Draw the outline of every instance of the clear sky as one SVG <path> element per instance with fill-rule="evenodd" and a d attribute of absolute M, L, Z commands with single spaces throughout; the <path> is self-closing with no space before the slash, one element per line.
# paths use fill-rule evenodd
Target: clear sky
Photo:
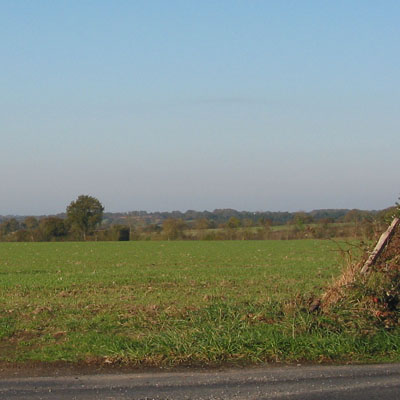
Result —
<path fill-rule="evenodd" d="M 351 208 L 380 209 L 394 204 L 400 193 L 400 1 L 366 1 L 302 1 L 232 0 L 228 1 L 84 0 L 0 0 L 0 214 L 45 214 L 62 212 L 80 193 L 98 197 L 108 211 L 151 210 L 174 210 L 228 208 L 244 210 L 310 210 L 320 208 Z"/>

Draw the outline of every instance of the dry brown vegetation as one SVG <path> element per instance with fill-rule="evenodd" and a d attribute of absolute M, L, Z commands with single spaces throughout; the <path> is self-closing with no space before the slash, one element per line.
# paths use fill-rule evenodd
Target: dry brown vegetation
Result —
<path fill-rule="evenodd" d="M 321 308 L 323 312 L 328 314 L 333 311 L 337 311 L 339 307 L 350 312 L 359 323 L 364 319 L 366 323 L 372 323 L 372 326 L 383 326 L 388 329 L 398 326 L 400 322 L 399 301 L 400 303 L 400 226 L 397 225 L 390 239 L 369 270 L 365 275 L 361 273 L 362 267 L 370 255 L 367 251 L 359 262 L 353 262 L 349 259 L 347 265 L 342 274 L 338 277 L 324 294 L 321 299 Z"/>

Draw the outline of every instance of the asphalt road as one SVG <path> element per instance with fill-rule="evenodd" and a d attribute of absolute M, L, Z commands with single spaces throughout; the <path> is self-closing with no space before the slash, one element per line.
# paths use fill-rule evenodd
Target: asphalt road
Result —
<path fill-rule="evenodd" d="M 258 368 L 200 372 L 168 372 L 78 376 L 27 378 L 9 378 L 0 380 L 0 400 L 43 399 L 55 399 L 59 400 L 86 399 L 133 399 L 137 400 L 164 399 L 236 399 L 291 399 L 314 400 L 318 399 L 331 400 L 335 399 L 392 400 L 400 399 L 400 364 L 357 366 L 310 366 Z"/>

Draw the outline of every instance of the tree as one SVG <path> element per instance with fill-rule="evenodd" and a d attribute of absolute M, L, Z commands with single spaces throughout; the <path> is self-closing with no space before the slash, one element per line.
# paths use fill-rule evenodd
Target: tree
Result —
<path fill-rule="evenodd" d="M 71 202 L 66 211 L 67 215 L 67 220 L 71 225 L 74 228 L 82 235 L 83 240 L 87 240 L 86 239 L 87 234 L 93 230 L 97 225 L 101 223 L 103 215 L 104 208 L 98 199 L 91 196 L 85 195 L 80 195 L 76 201 Z"/>
<path fill-rule="evenodd" d="M 34 217 L 33 216 L 29 216 L 25 218 L 24 223 L 25 227 L 29 230 L 32 230 L 37 228 L 39 224 L 38 220 Z"/>
<path fill-rule="evenodd" d="M 295 213 L 294 212 L 293 223 L 299 227 L 304 228 L 304 225 L 309 224 L 313 222 L 313 219 L 311 215 L 306 213 L 307 212 L 300 211 Z"/>
<path fill-rule="evenodd" d="M 361 222 L 366 215 L 367 214 L 369 214 L 367 212 L 355 209 L 351 209 L 353 210 L 348 211 L 343 218 L 344 222 L 352 222 L 354 223 Z"/>
<path fill-rule="evenodd" d="M 241 226 L 241 222 L 237 217 L 231 216 L 227 223 L 227 227 L 231 229 L 235 229 L 240 227 Z"/>
<path fill-rule="evenodd" d="M 253 220 L 249 218 L 245 218 L 242 222 L 242 224 L 243 226 L 249 228 L 247 227 L 252 227 L 254 226 L 254 222 Z"/>
<path fill-rule="evenodd" d="M 210 221 L 205 218 L 195 219 L 195 228 L 198 229 L 209 229 L 210 227 Z"/>
<path fill-rule="evenodd" d="M 163 232 L 168 240 L 174 240 L 179 238 L 183 238 L 183 232 L 186 227 L 186 226 L 185 222 L 181 219 L 168 218 L 163 222 L 162 229 L 163 227 Z"/>
<path fill-rule="evenodd" d="M 43 239 L 47 241 L 56 239 L 62 237 L 66 235 L 68 231 L 63 219 L 56 217 L 48 217 L 40 220 L 39 224 L 39 228 L 42 235 Z"/>
<path fill-rule="evenodd" d="M 34 217 L 33 216 L 29 216 L 25 218 L 24 223 L 25 226 L 32 242 L 33 241 L 35 240 L 35 234 L 39 225 L 39 221 Z"/>
<path fill-rule="evenodd" d="M 0 226 L 0 230 L 1 234 L 5 236 L 6 235 L 10 233 L 16 232 L 20 227 L 20 225 L 18 221 L 14 218 L 10 218 L 12 219 L 5 220 Z"/>

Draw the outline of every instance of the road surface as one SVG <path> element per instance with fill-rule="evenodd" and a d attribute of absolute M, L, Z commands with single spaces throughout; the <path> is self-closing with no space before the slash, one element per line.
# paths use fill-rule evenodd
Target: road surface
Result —
<path fill-rule="evenodd" d="M 0 399 L 9 400 L 37 399 L 78 400 L 120 399 L 145 400 L 156 399 L 160 400 L 203 399 L 215 400 L 220 399 L 250 400 L 254 399 L 327 400 L 339 399 L 366 400 L 393 400 L 400 399 L 400 364 L 385 364 L 387 365 L 351 366 L 313 366 L 250 368 L 201 372 L 197 371 L 118 374 L 56 377 L 8 378 L 0 380 Z"/>

